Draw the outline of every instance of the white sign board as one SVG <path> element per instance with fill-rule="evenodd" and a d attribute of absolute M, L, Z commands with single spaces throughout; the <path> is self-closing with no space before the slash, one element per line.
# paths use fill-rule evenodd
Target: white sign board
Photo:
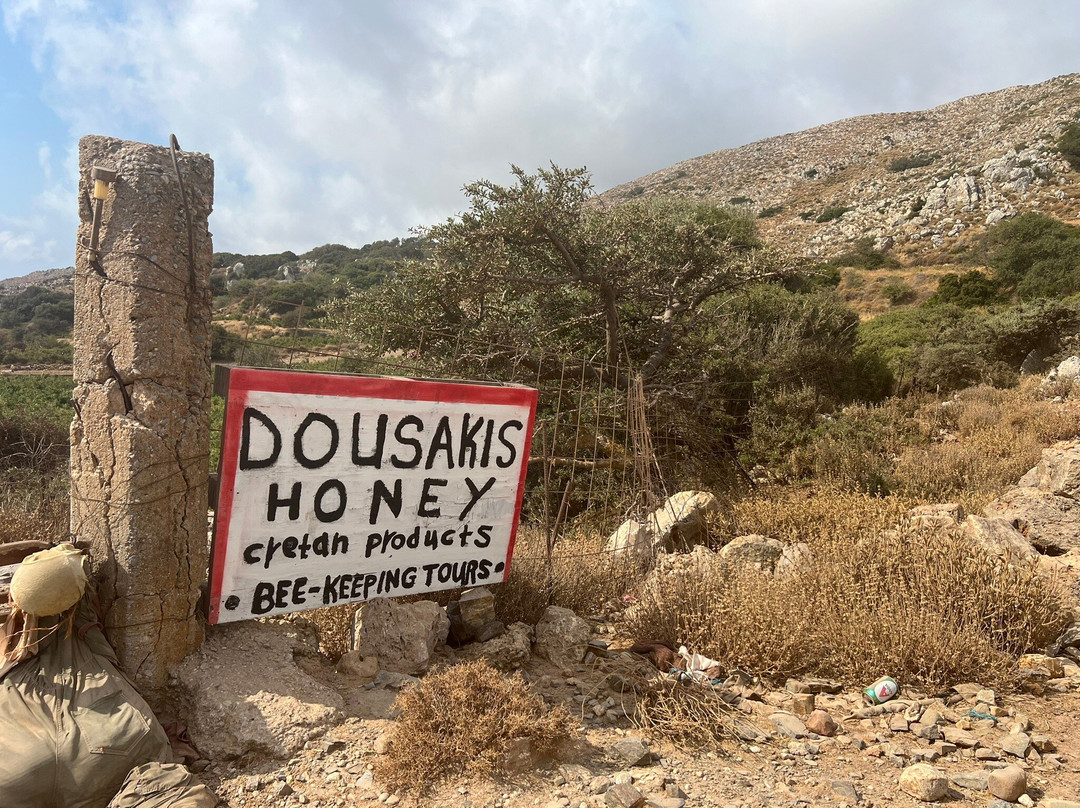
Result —
<path fill-rule="evenodd" d="M 231 368 L 222 441 L 222 461 L 211 564 L 209 621 L 219 623 L 393 596 L 502 582 L 508 573 L 522 500 L 537 399 L 537 391 L 522 387 Z"/>

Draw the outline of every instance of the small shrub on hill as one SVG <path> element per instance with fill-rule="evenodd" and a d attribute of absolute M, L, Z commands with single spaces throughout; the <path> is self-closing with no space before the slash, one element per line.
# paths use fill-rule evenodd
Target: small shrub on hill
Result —
<path fill-rule="evenodd" d="M 931 305 L 943 303 L 955 305 L 962 308 L 969 308 L 977 306 L 986 306 L 1002 302 L 1002 294 L 1001 285 L 978 270 L 971 270 L 962 274 L 949 273 L 939 278 L 937 290 L 927 302 Z"/>
<path fill-rule="evenodd" d="M 754 201 L 750 198 L 745 196 L 736 196 L 729 199 L 729 204 L 734 205 L 745 205 L 750 204 Z"/>
<path fill-rule="evenodd" d="M 824 223 L 838 219 L 853 209 L 848 206 L 829 206 L 814 220 L 818 223 Z"/>
<path fill-rule="evenodd" d="M 759 212 L 758 217 L 760 219 L 766 219 L 777 215 L 783 211 L 783 205 L 776 205 L 764 208 Z"/>
<path fill-rule="evenodd" d="M 389 751 L 376 763 L 376 774 L 392 790 L 425 791 L 441 780 L 462 774 L 487 775 L 500 771 L 512 741 L 526 739 L 538 757 L 554 757 L 562 744 L 570 739 L 575 723 L 562 705 L 552 708 L 517 674 L 507 677 L 483 661 L 459 665 L 428 675 L 419 686 L 403 690 L 394 704 L 399 714 L 391 729 Z"/>
<path fill-rule="evenodd" d="M 899 278 L 893 278 L 886 282 L 882 289 L 882 293 L 889 300 L 891 305 L 898 305 L 909 302 L 915 299 L 915 290 L 910 284 Z"/>
<path fill-rule="evenodd" d="M 1056 142 L 1056 146 L 1060 154 L 1074 170 L 1080 171 L 1080 123 L 1073 122 L 1066 126 Z"/>
<path fill-rule="evenodd" d="M 939 155 L 927 152 L 921 152 L 916 154 L 897 158 L 891 161 L 887 166 L 887 171 L 896 173 L 931 165 L 939 158 Z"/>
<path fill-rule="evenodd" d="M 982 256 L 995 273 L 995 279 L 1003 285 L 1014 287 L 1017 295 L 1022 300 L 1063 297 L 1080 292 L 1080 227 L 1071 226 L 1037 212 L 1028 212 L 1014 219 L 1002 222 L 986 234 L 980 244 Z"/>
<path fill-rule="evenodd" d="M 874 239 L 868 238 L 857 239 L 850 250 L 837 256 L 830 260 L 832 265 L 856 268 L 866 270 L 875 270 L 885 267 L 899 267 L 899 262 L 894 258 L 887 255 L 882 251 L 874 248 Z"/>

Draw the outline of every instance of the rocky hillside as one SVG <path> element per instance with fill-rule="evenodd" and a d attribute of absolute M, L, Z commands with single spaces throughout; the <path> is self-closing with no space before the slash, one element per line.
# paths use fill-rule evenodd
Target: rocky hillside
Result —
<path fill-rule="evenodd" d="M 859 238 L 872 238 L 879 249 L 891 248 L 898 257 L 920 263 L 948 262 L 949 252 L 997 221 L 1035 208 L 1067 221 L 1080 217 L 1080 175 L 1058 156 L 1054 144 L 1064 125 L 1080 117 L 1080 73 L 965 98 L 925 111 L 861 116 L 696 157 L 609 190 L 601 198 L 613 202 L 644 196 L 698 198 L 729 204 L 752 206 L 759 216 L 762 234 L 771 242 L 797 254 L 826 258 L 845 251 Z"/>

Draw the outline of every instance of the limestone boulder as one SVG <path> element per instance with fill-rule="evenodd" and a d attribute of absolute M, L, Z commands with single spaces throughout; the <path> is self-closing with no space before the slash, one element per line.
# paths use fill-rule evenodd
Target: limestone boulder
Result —
<path fill-rule="evenodd" d="M 175 685 L 171 695 L 198 751 L 210 759 L 232 759 L 256 754 L 280 759 L 290 757 L 312 737 L 317 737 L 343 720 L 343 701 L 339 694 L 314 679 L 298 666 L 296 659 L 317 660 L 317 641 L 296 624 L 245 622 L 209 627 L 205 643 L 174 670 Z"/>
<path fill-rule="evenodd" d="M 905 768 L 900 777 L 900 787 L 902 791 L 924 802 L 931 802 L 938 801 L 947 796 L 950 790 L 948 778 L 943 772 L 926 763 L 920 763 Z"/>
<path fill-rule="evenodd" d="M 785 550 L 785 545 L 778 540 L 761 535 L 754 534 L 737 537 L 718 551 L 721 561 L 738 571 L 753 569 L 764 573 L 773 573 Z"/>
<path fill-rule="evenodd" d="M 483 642 L 493 639 L 502 633 L 505 627 L 497 618 L 494 607 L 494 594 L 484 586 L 465 590 L 457 600 L 448 603 L 446 610 L 450 625 L 450 639 L 458 645 L 474 641 Z"/>
<path fill-rule="evenodd" d="M 606 549 L 610 552 L 631 557 L 646 565 L 651 564 L 658 552 L 683 552 L 703 543 L 707 538 L 706 515 L 719 509 L 718 503 L 711 493 L 699 491 L 684 491 L 671 496 L 664 504 L 645 519 L 644 524 L 631 520 L 624 523 L 608 539 Z"/>
<path fill-rule="evenodd" d="M 531 655 L 534 632 L 532 627 L 522 622 L 517 622 L 510 625 L 502 635 L 481 644 L 469 646 L 476 649 L 475 654 L 485 659 L 494 667 L 505 672 L 519 669 L 528 662 Z"/>
<path fill-rule="evenodd" d="M 1027 790 L 1027 782 L 1025 770 L 1014 763 L 1004 768 L 996 770 L 989 774 L 987 787 L 989 792 L 1000 799 L 1010 802 L 1016 802 Z"/>
<path fill-rule="evenodd" d="M 1034 487 L 1054 495 L 1080 499 L 1080 440 L 1059 442 L 1043 451 L 1042 456 L 1037 466 L 1023 480 Z"/>
<path fill-rule="evenodd" d="M 1080 356 L 1072 355 L 1061 362 L 1047 374 L 1045 381 L 1047 383 L 1059 381 L 1074 381 L 1080 378 Z"/>
<path fill-rule="evenodd" d="M 997 555 L 1003 556 L 1008 555 L 1016 559 L 1030 559 L 1038 555 L 1023 534 L 1018 531 L 1010 520 L 999 517 L 986 518 L 970 514 L 962 525 L 962 530 L 977 544 Z"/>
<path fill-rule="evenodd" d="M 966 516 L 962 505 L 955 503 L 944 503 L 918 506 L 909 510 L 906 515 L 907 521 L 916 527 L 953 527 L 962 523 Z"/>
<path fill-rule="evenodd" d="M 985 507 L 984 512 L 988 517 L 998 517 L 1009 521 L 1041 554 L 1060 555 L 1074 549 L 1080 549 L 1080 504 L 1073 498 L 1062 496 L 1033 487 L 1013 488 Z"/>
<path fill-rule="evenodd" d="M 612 552 L 618 555 L 627 556 L 637 561 L 644 563 L 650 562 L 655 554 L 655 550 L 651 533 L 646 526 L 632 519 L 625 522 L 609 537 L 605 546 L 607 551 Z"/>
<path fill-rule="evenodd" d="M 428 670 L 435 648 L 445 642 L 449 632 L 450 622 L 443 608 L 432 601 L 419 601 L 411 603 L 402 603 L 384 598 L 377 598 L 362 605 L 356 613 L 353 625 L 353 649 L 366 658 L 373 656 L 379 660 L 379 669 L 416 676 Z"/>
<path fill-rule="evenodd" d="M 976 177 L 968 175 L 954 177 L 949 180 L 944 190 L 945 202 L 946 206 L 953 209 L 960 209 L 966 206 L 978 203 L 982 195 L 980 185 Z"/>
<path fill-rule="evenodd" d="M 775 564 L 774 573 L 776 577 L 781 578 L 790 577 L 809 567 L 813 560 L 813 555 L 809 544 L 802 542 L 785 546 Z"/>
<path fill-rule="evenodd" d="M 716 499 L 711 493 L 699 491 L 684 491 L 671 496 L 663 505 L 647 518 L 647 526 L 659 544 L 659 548 L 670 552 L 689 549 L 704 542 L 707 537 L 706 515 L 720 510 Z"/>
<path fill-rule="evenodd" d="M 549 606 L 535 627 L 535 651 L 537 655 L 548 660 L 560 668 L 572 668 L 582 662 L 592 632 L 588 623 L 569 609 L 553 606 Z"/>

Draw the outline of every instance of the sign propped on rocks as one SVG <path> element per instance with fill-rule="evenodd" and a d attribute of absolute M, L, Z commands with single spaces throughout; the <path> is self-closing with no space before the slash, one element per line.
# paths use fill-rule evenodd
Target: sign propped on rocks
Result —
<path fill-rule="evenodd" d="M 527 387 L 234 368 L 228 370 L 220 481 L 211 563 L 209 621 L 215 624 L 366 600 L 502 582 L 508 573 L 521 506 L 538 393 Z"/>

